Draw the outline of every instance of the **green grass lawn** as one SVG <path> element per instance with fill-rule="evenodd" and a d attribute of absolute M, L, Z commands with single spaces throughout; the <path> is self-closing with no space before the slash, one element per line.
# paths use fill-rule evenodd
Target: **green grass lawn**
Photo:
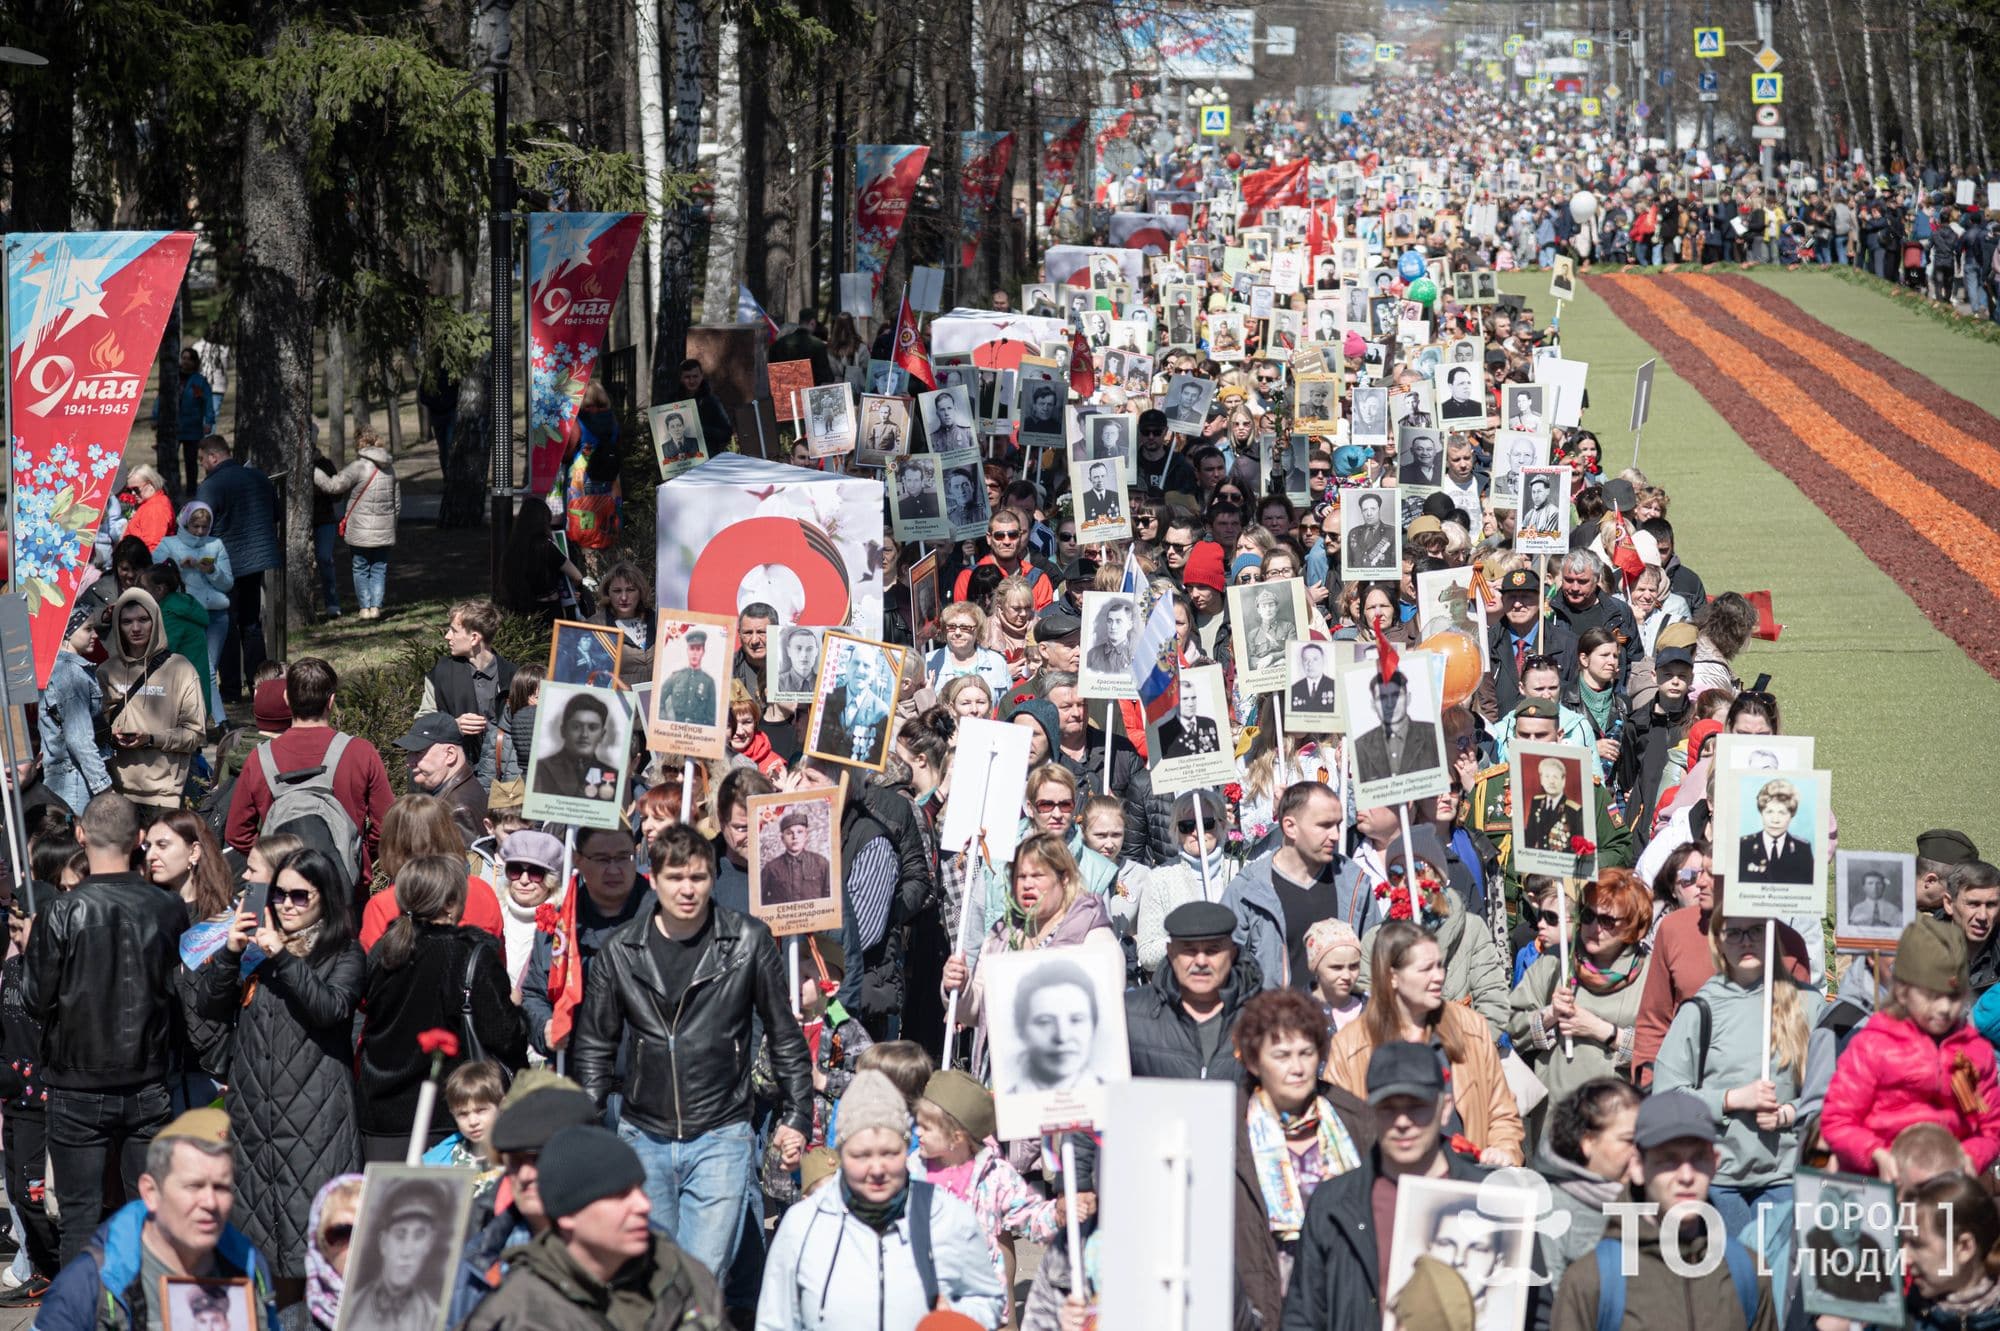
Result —
<path fill-rule="evenodd" d="M 2000 684 L 1973 664 L 1796 486 L 1751 450 L 1704 401 L 1699 390 L 1660 361 L 1640 467 L 1670 493 L 1677 543 L 1686 562 L 1700 573 L 1711 593 L 1770 589 L 1784 636 L 1778 643 L 1754 642 L 1736 666 L 1745 679 L 1768 670 L 1783 705 L 1786 731 L 1815 736 L 1818 764 L 1831 770 L 1841 845 L 1849 849 L 1913 850 L 1916 833 L 1933 826 L 1958 826 L 1991 854 L 2000 853 L 2000 824 L 1991 790 L 1982 779 L 2000 746 Z M 1994 350 L 1828 275 L 1778 274 L 1772 286 L 1831 323 L 1868 330 L 1867 340 L 1926 373 L 1951 374 L 1950 389 L 1981 403 L 1995 400 Z M 1585 287 L 1563 312 L 1561 331 L 1569 356 L 1589 361 L 1591 402 L 1582 419 L 1602 439 L 1607 472 L 1631 462 L 1631 383 L 1638 364 L 1656 354 Z M 1542 323 L 1555 314 L 1544 274 L 1503 275 L 1501 289 L 1526 295 Z M 1984 359 L 1986 384 L 1978 383 L 1975 366 Z"/>

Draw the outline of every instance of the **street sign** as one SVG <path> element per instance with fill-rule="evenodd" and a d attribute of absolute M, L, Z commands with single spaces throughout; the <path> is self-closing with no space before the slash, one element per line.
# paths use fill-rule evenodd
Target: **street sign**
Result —
<path fill-rule="evenodd" d="M 1698 76 L 1698 90 L 1704 94 L 1712 94 L 1719 91 L 1719 75 L 1713 70 L 1704 69 Z"/>
<path fill-rule="evenodd" d="M 1490 83 L 1498 84 L 1504 81 L 1504 76 L 1501 61 L 1487 61 L 1483 67 Z"/>
<path fill-rule="evenodd" d="M 1783 76 L 1778 74 L 1758 74 L 1752 76 L 1751 102 L 1756 105 L 1779 104 L 1783 102 Z"/>
<path fill-rule="evenodd" d="M 1722 58 L 1725 54 L 1724 30 L 1720 27 L 1696 27 L 1694 31 L 1694 44 L 1696 57 L 1706 59 Z"/>
<path fill-rule="evenodd" d="M 1749 134 L 1753 140 L 1783 141 L 1786 137 L 1786 129 L 1781 126 L 1753 126 Z"/>
<path fill-rule="evenodd" d="M 1642 429 L 1648 418 L 1656 364 L 1656 359 L 1649 359 L 1637 368 L 1633 390 L 1630 430 L 1636 434 Z"/>
<path fill-rule="evenodd" d="M 1782 63 L 1782 57 L 1771 47 L 1767 44 L 1761 48 L 1753 58 L 1753 61 L 1761 71 L 1768 74 L 1774 72 Z"/>
<path fill-rule="evenodd" d="M 1502 44 L 1503 55 L 1510 58 L 1516 55 L 1524 44 L 1524 38 L 1520 35 L 1510 35 Z"/>
<path fill-rule="evenodd" d="M 1594 54 L 1594 40 L 1590 38 L 1577 38 L 1572 40 L 1572 57 L 1580 59 L 1590 59 Z"/>
<path fill-rule="evenodd" d="M 1385 63 L 1394 61 L 1396 57 L 1396 47 L 1391 43 L 1377 43 L 1374 48 L 1374 60 L 1379 63 Z"/>
<path fill-rule="evenodd" d="M 1585 118 L 1595 118 L 1599 116 L 1601 110 L 1599 98 L 1586 97 L 1581 99 L 1580 107 L 1581 113 Z"/>
<path fill-rule="evenodd" d="M 1778 124 L 1782 115 L 1776 105 L 1758 105 L 1755 111 L 1755 119 L 1757 124 L 1767 126 Z"/>
<path fill-rule="evenodd" d="M 1622 88 L 1617 83 L 1609 83 L 1602 89 L 1602 96 L 1605 100 L 1616 101 L 1622 97 Z"/>
<path fill-rule="evenodd" d="M 1662 88 L 1668 88 L 1674 83 L 1676 75 L 1673 69 L 1664 67 L 1658 71 L 1657 79 L 1658 85 Z"/>
<path fill-rule="evenodd" d="M 1226 137 L 1231 131 L 1231 108 L 1225 104 L 1220 106 L 1205 106 L 1200 109 L 1200 133 L 1205 136 Z"/>
<path fill-rule="evenodd" d="M 1712 91 L 1705 91 L 1697 94 L 1697 101 L 1703 103 L 1714 103 L 1719 102 L 1719 93 Z"/>
<path fill-rule="evenodd" d="M 1272 25 L 1267 28 L 1266 45 L 1266 54 L 1273 57 L 1288 57 L 1295 54 L 1296 44 L 1296 27 Z"/>
<path fill-rule="evenodd" d="M 1636 104 L 1633 108 L 1633 113 L 1636 119 L 1643 121 L 1648 118 L 1650 111 L 1649 104 L 1641 102 Z"/>

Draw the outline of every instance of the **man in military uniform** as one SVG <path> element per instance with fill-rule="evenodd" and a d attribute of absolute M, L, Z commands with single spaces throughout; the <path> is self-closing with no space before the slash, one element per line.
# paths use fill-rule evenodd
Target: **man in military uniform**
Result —
<path fill-rule="evenodd" d="M 616 797 L 620 764 L 601 755 L 598 751 L 608 727 L 608 709 L 600 698 L 589 694 L 573 696 L 564 708 L 559 727 L 564 746 L 556 753 L 536 756 L 533 785 L 534 792 L 567 798 L 610 799 Z"/>
<path fill-rule="evenodd" d="M 1289 619 L 1279 619 L 1280 594 L 1274 587 L 1263 587 L 1254 594 L 1255 621 L 1248 629 L 1245 636 L 1249 656 L 1248 667 L 1252 671 L 1283 664 L 1287 645 L 1294 635 Z"/>
<path fill-rule="evenodd" d="M 1132 661 L 1134 616 L 1131 604 L 1123 599 L 1108 602 L 1100 609 L 1094 632 L 1095 641 L 1087 653 L 1087 666 L 1093 672 L 1120 675 L 1129 673 Z"/>
<path fill-rule="evenodd" d="M 1177 713 L 1161 723 L 1158 729 L 1162 757 L 1170 759 L 1220 752 L 1220 742 L 1217 724 L 1213 719 L 1198 715 L 1199 697 L 1187 680 L 1183 679 L 1180 686 Z"/>
<path fill-rule="evenodd" d="M 1492 840 L 1507 874 L 1506 889 L 1509 902 L 1518 901 L 1519 883 L 1512 867 L 1513 792 L 1510 786 L 1510 764 L 1503 762 L 1481 769 L 1472 782 L 1468 819 L 1472 828 Z M 1612 810 L 1605 787 L 1594 779 L 1590 785 L 1597 837 L 1594 871 L 1591 856 L 1578 856 L 1577 876 L 1588 877 L 1606 867 L 1630 867 L 1633 861 L 1631 833 L 1620 814 Z M 1553 698 L 1525 697 L 1512 712 L 1515 740 L 1552 744 L 1561 742 L 1559 703 Z"/>
<path fill-rule="evenodd" d="M 1540 760 L 1537 771 L 1541 792 L 1533 800 L 1526 814 L 1524 830 L 1529 849 L 1567 852 L 1575 839 L 1583 834 L 1583 823 L 1580 803 L 1566 797 L 1567 769 L 1562 761 L 1553 757 Z"/>
<path fill-rule="evenodd" d="M 911 460 L 903 463 L 897 468 L 896 481 L 898 496 L 898 516 L 906 520 L 936 519 L 939 515 L 939 498 L 931 483 L 932 477 L 930 469 L 922 462 Z"/>
<path fill-rule="evenodd" d="M 1089 488 L 1082 494 L 1084 525 L 1101 522 L 1117 523 L 1123 516 L 1118 494 L 1107 488 L 1109 468 L 1104 462 L 1095 462 L 1088 469 Z"/>
<path fill-rule="evenodd" d="M 432 1331 L 441 1318 L 440 1295 L 455 1265 L 436 1249 L 449 1230 L 450 1194 L 442 1185 L 425 1179 L 409 1179 L 390 1185 L 394 1189 L 379 1212 L 373 1235 L 374 1263 L 365 1262 L 358 1252 L 350 1262 L 349 1271 L 362 1278 L 357 1287 L 350 1285 L 346 1297 L 357 1302 L 350 1324 L 380 1331 Z"/>
<path fill-rule="evenodd" d="M 713 678 L 702 669 L 708 631 L 696 627 L 688 632 L 685 642 L 688 664 L 668 677 L 663 686 L 659 706 L 661 719 L 688 724 L 710 726 L 718 724 L 716 687 Z"/>
<path fill-rule="evenodd" d="M 1346 570 L 1387 569 L 1397 564 L 1394 529 L 1381 520 L 1382 499 L 1378 494 L 1364 494 L 1357 501 L 1359 520 L 1346 537 L 1344 562 Z"/>
<path fill-rule="evenodd" d="M 810 821 L 805 811 L 794 808 L 781 817 L 779 826 L 784 852 L 761 868 L 761 901 L 767 905 L 824 900 L 829 895 L 830 871 L 828 859 L 806 848 L 810 835 Z"/>
<path fill-rule="evenodd" d="M 892 421 L 892 403 L 885 397 L 877 400 L 872 404 L 872 419 L 868 429 L 866 445 L 869 450 L 885 453 L 894 453 L 900 450 L 902 439 L 901 431 Z"/>
<path fill-rule="evenodd" d="M 930 445 L 933 451 L 943 454 L 973 452 L 977 450 L 977 441 L 968 425 L 956 421 L 956 398 L 947 392 L 939 392 L 931 398 L 936 427 L 930 433 Z"/>
<path fill-rule="evenodd" d="M 1339 708 L 1336 680 L 1325 672 L 1325 649 L 1319 643 L 1307 642 L 1300 649 L 1301 678 L 1289 689 L 1289 705 L 1293 710 L 1326 713 L 1333 713 Z"/>

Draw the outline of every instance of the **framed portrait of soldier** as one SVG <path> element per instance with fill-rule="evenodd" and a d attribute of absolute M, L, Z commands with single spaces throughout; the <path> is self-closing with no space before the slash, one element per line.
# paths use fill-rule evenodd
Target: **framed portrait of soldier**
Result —
<path fill-rule="evenodd" d="M 1574 300 L 1576 295 L 1574 259 L 1567 255 L 1559 255 L 1551 267 L 1549 290 L 1550 297 L 1557 301 L 1567 301 Z"/>
<path fill-rule="evenodd" d="M 909 399 L 903 396 L 868 394 L 861 398 L 859 434 L 856 443 L 855 460 L 858 465 L 888 466 L 909 448 Z"/>
<path fill-rule="evenodd" d="M 1262 693 L 1281 691 L 1288 685 L 1288 648 L 1292 642 L 1307 636 L 1302 627 L 1309 622 L 1304 580 L 1297 577 L 1235 586 L 1227 589 L 1238 691 Z"/>
<path fill-rule="evenodd" d="M 1138 695 L 1131 671 L 1141 618 L 1141 604 L 1138 594 L 1104 591 L 1085 591 L 1081 598 L 1083 628 L 1078 694 L 1085 699 L 1136 699 Z"/>
<path fill-rule="evenodd" d="M 349 1251 L 336 1331 L 364 1331 L 389 1326 L 428 1331 L 444 1331 L 478 1177 L 477 1171 L 375 1163 L 368 1165 Z"/>
<path fill-rule="evenodd" d="M 1008 1139 L 1031 1138 L 1048 1131 L 1101 1123 L 1107 1086 L 1130 1079 L 1124 1000 L 1124 963 L 1116 947 L 1082 946 L 999 953 L 982 963 L 997 1131 Z"/>
<path fill-rule="evenodd" d="M 1234 740 L 1222 667 L 1218 664 L 1181 667 L 1175 706 L 1148 727 L 1148 745 L 1155 791 L 1164 795 L 1234 781 Z"/>
<path fill-rule="evenodd" d="M 1506 429 L 1535 434 L 1548 434 L 1549 420 L 1546 408 L 1546 387 L 1538 384 L 1505 384 L 1501 390 L 1501 426 Z"/>
<path fill-rule="evenodd" d="M 1914 855 L 1840 849 L 1835 852 L 1836 910 L 1836 943 L 1894 948 L 1905 926 L 1916 918 L 1916 872 Z"/>
<path fill-rule="evenodd" d="M 1595 846 L 1597 840 L 1592 776 L 1595 753 L 1580 746 L 1515 741 L 1509 751 L 1512 802 L 1514 863 L 1517 874 L 1588 875 L 1593 869 L 1595 856 L 1575 849 L 1578 839 Z"/>
<path fill-rule="evenodd" d="M 258 1331 L 259 1323 L 252 1288 L 248 1278 L 192 1277 L 167 1275 L 161 1277 L 158 1295 L 163 1331 Z"/>
<path fill-rule="evenodd" d="M 1341 684 L 1348 725 L 1348 751 L 1358 807 L 1389 806 L 1441 794 L 1450 784 L 1440 727 L 1441 695 L 1440 659 L 1431 653 L 1405 652 L 1387 662 L 1372 660 L 1344 672 Z"/>
<path fill-rule="evenodd" d="M 582 684 L 598 687 L 616 687 L 625 634 L 617 628 L 586 622 L 557 620 L 553 627 L 546 678 L 549 682 Z"/>
<path fill-rule="evenodd" d="M 1389 415 L 1392 428 L 1399 431 L 1405 428 L 1435 429 L 1434 383 L 1427 379 L 1417 381 L 1403 391 L 1391 391 L 1389 399 Z"/>
<path fill-rule="evenodd" d="M 893 458 L 888 472 L 891 526 L 894 538 L 900 542 L 950 540 L 950 524 L 944 512 L 943 483 L 943 459 L 933 452 Z"/>
<path fill-rule="evenodd" d="M 940 551 L 932 551 L 908 565 L 906 574 L 911 596 L 911 624 L 916 646 L 921 651 L 928 651 L 936 645 L 936 628 L 941 606 L 938 568 Z"/>
<path fill-rule="evenodd" d="M 1808 915 L 1816 918 L 1824 914 L 1826 872 L 1829 864 L 1830 774 L 1824 771 L 1731 769 L 1725 761 L 1717 771 L 1713 837 L 1715 872 L 1724 879 L 1725 909 L 1732 914 L 1781 917 Z"/>
<path fill-rule="evenodd" d="M 810 457 L 819 458 L 848 454 L 855 451 L 857 433 L 853 394 L 845 382 L 814 386 L 804 391 L 803 402 L 806 420 L 806 440 Z"/>
<path fill-rule="evenodd" d="M 1484 602 L 1472 593 L 1470 583 L 1475 570 L 1469 565 L 1454 568 L 1421 571 L 1415 575 L 1419 639 L 1425 639 L 1438 632 L 1453 629 L 1470 634 L 1480 645 L 1483 670 L 1488 665 L 1487 616 Z"/>
<path fill-rule="evenodd" d="M 1016 403 L 1017 381 L 1014 370 L 983 367 L 977 370 L 979 394 L 975 407 L 981 435 L 1005 435 L 1012 433 Z"/>
<path fill-rule="evenodd" d="M 794 624 L 771 630 L 766 659 L 765 698 L 770 702 L 794 705 L 810 703 L 814 697 L 825 628 Z"/>
<path fill-rule="evenodd" d="M 1339 682 L 1341 672 L 1361 662 L 1359 645 L 1351 641 L 1323 641 L 1304 639 L 1287 644 L 1287 682 L 1284 694 L 1284 724 L 1287 731 L 1321 734 L 1346 732 L 1346 714 Z"/>
<path fill-rule="evenodd" d="M 1059 447 L 1064 443 L 1065 425 L 1064 411 L 1068 396 L 1067 379 L 1059 378 L 1056 366 L 1033 358 L 1024 358 L 1017 372 L 1017 393 L 1020 417 L 1020 441 L 1024 446 Z"/>
<path fill-rule="evenodd" d="M 841 927 L 842 906 L 840 827 L 841 788 L 824 788 L 750 796 L 746 802 L 750 826 L 749 865 L 750 913 L 767 924 L 773 934 L 779 937 Z"/>
<path fill-rule="evenodd" d="M 662 610 L 655 649 L 651 714 L 648 719 L 647 747 L 656 752 L 680 753 L 700 758 L 721 758 L 726 737 L 735 623 L 734 617 L 682 610 Z"/>
<path fill-rule="evenodd" d="M 1799 1296 L 1808 1317 L 1834 1317 L 1877 1328 L 1895 1328 L 1907 1325 L 1900 1255 L 1903 1238 L 1896 1185 L 1879 1179 L 1800 1168 L 1795 1173 L 1794 1248 Z"/>
<path fill-rule="evenodd" d="M 1313 445 L 1313 436 L 1304 433 L 1266 434 L 1263 443 L 1263 471 L 1266 493 L 1284 495 L 1295 504 L 1303 506 L 1311 501 L 1309 460 Z"/>
<path fill-rule="evenodd" d="M 1340 421 L 1339 400 L 1340 380 L 1337 376 L 1324 374 L 1306 374 L 1298 377 L 1296 384 L 1293 428 L 1302 433 L 1331 434 L 1338 430 Z"/>
<path fill-rule="evenodd" d="M 1535 467 L 1523 468 L 1520 474 L 1520 497 L 1516 523 L 1516 551 L 1530 555 L 1562 555 L 1568 551 L 1571 514 L 1569 501 L 1570 467 Z"/>
<path fill-rule="evenodd" d="M 1366 487 L 1341 491 L 1340 522 L 1341 577 L 1349 582 L 1366 579 L 1400 579 L 1402 531 L 1398 523 L 1398 493 L 1394 488 Z"/>
<path fill-rule="evenodd" d="M 1167 414 L 1169 429 L 1175 433 L 1190 436 L 1199 435 L 1206 421 L 1217 386 L 1214 380 L 1191 374 L 1175 374 L 1169 381 L 1163 408 Z"/>
<path fill-rule="evenodd" d="M 1343 313 L 1346 302 L 1336 293 L 1308 301 L 1301 333 L 1303 340 L 1317 344 L 1339 343 L 1344 335 Z"/>
<path fill-rule="evenodd" d="M 1518 509 L 1521 501 L 1521 473 L 1530 468 L 1547 466 L 1551 439 L 1546 433 L 1539 435 L 1504 429 L 1494 431 L 1492 447 L 1491 498 L 1496 508 Z"/>
<path fill-rule="evenodd" d="M 1442 434 L 1439 430 L 1426 426 L 1397 426 L 1397 476 L 1399 488 L 1421 494 L 1427 494 L 1438 489 L 1444 482 L 1444 451 Z"/>
<path fill-rule="evenodd" d="M 1245 347 L 1244 316 L 1240 310 L 1228 310 L 1207 315 L 1210 357 L 1219 362 L 1235 362 L 1243 359 Z"/>
<path fill-rule="evenodd" d="M 884 769 L 901 681 L 896 657 L 888 645 L 830 629 L 825 633 L 811 727 L 804 750 L 808 756 L 878 772 Z"/>
<path fill-rule="evenodd" d="M 1131 536 L 1131 518 L 1126 489 L 1127 461 L 1121 456 L 1071 462 L 1070 472 L 1078 541 L 1086 546 Z"/>
<path fill-rule="evenodd" d="M 1357 239 L 1342 239 L 1335 244 L 1335 255 L 1340 271 L 1344 277 L 1358 277 L 1366 267 L 1368 249 L 1365 240 Z"/>
<path fill-rule="evenodd" d="M 1490 423 L 1482 367 L 1448 363 L 1438 371 L 1436 378 L 1438 423 L 1445 428 L 1457 430 L 1482 429 Z"/>
<path fill-rule="evenodd" d="M 707 447 L 701 427 L 697 403 L 691 399 L 649 407 L 648 422 L 653 438 L 657 463 L 662 480 L 671 479 L 707 459 Z"/>
<path fill-rule="evenodd" d="M 1481 286 L 1477 279 L 1481 275 L 1475 272 L 1460 271 L 1452 273 L 1452 288 L 1454 302 L 1462 306 L 1493 304 L 1492 287 L 1488 284 L 1486 294 L 1482 295 Z"/>
<path fill-rule="evenodd" d="M 1080 432 L 1071 454 L 1072 461 L 1078 463 L 1101 459 L 1129 459 L 1133 454 L 1136 442 L 1136 416 L 1131 413 L 1097 412 L 1079 417 Z"/>
<path fill-rule="evenodd" d="M 918 404 L 928 450 L 945 458 L 949 464 L 976 459 L 979 445 L 970 399 L 964 384 L 954 383 L 949 387 L 918 394 Z"/>
<path fill-rule="evenodd" d="M 984 535 L 990 520 L 990 509 L 983 468 L 976 457 L 960 465 L 953 465 L 947 460 L 942 461 L 942 487 L 949 540 L 971 539 Z"/>
<path fill-rule="evenodd" d="M 523 812 L 530 820 L 572 823 L 580 827 L 622 827 L 625 781 L 631 763 L 633 714 L 623 698 L 614 689 L 543 682 L 536 711 Z"/>
<path fill-rule="evenodd" d="M 1353 441 L 1358 444 L 1385 444 L 1390 439 L 1389 389 L 1379 386 L 1358 386 L 1352 390 L 1350 432 Z"/>
<path fill-rule="evenodd" d="M 1531 1268 L 1539 1190 L 1512 1184 L 1497 1175 L 1479 1181 L 1406 1176 L 1398 1182 L 1388 1266 L 1382 1280 L 1383 1331 L 1399 1331 L 1403 1324 L 1395 1315 L 1397 1301 L 1416 1270 L 1419 1259 L 1427 1257 L 1456 1273 L 1470 1296 L 1474 1331 L 1517 1331 L 1527 1316 L 1527 1298 L 1537 1279 Z"/>

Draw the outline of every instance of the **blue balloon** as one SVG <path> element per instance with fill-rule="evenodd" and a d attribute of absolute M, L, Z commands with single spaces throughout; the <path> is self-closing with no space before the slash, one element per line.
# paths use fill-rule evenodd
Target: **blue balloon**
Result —
<path fill-rule="evenodd" d="M 1426 275 L 1427 265 L 1422 255 L 1412 248 L 1404 251 L 1398 263 L 1398 272 L 1407 281 L 1413 281 Z"/>
<path fill-rule="evenodd" d="M 1338 123 L 1343 127 L 1351 126 L 1354 122 L 1354 118 L 1352 113 L 1348 111 L 1339 112 Z"/>

